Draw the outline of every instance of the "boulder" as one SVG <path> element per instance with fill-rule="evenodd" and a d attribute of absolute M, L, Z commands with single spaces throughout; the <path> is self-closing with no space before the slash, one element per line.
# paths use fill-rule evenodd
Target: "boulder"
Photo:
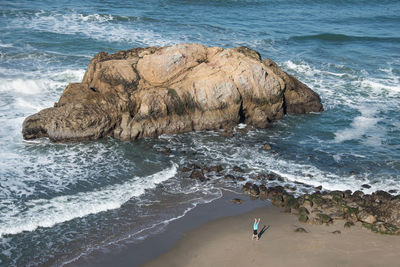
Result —
<path fill-rule="evenodd" d="M 232 202 L 236 204 L 242 204 L 243 202 L 243 200 L 238 198 L 234 198 L 233 200 L 232 198 Z"/>
<path fill-rule="evenodd" d="M 82 82 L 69 84 L 54 107 L 47 108 L 26 118 L 23 123 L 22 132 L 24 139 L 47 137 L 54 142 L 63 142 L 87 140 L 93 140 L 109 136 L 122 140 L 130 140 L 139 138 L 193 131 L 227 129 L 228 134 L 231 128 L 241 122 L 257 128 L 265 128 L 275 121 L 283 118 L 284 114 L 299 114 L 323 111 L 319 96 L 307 86 L 282 70 L 274 62 L 267 58 L 263 60 L 257 52 L 245 47 L 230 48 L 208 47 L 198 44 L 178 44 L 173 46 L 159 47 L 136 48 L 111 54 L 100 52 L 92 59 L 84 76 Z"/>
<path fill-rule="evenodd" d="M 320 214 L 317 214 L 317 217 L 322 221 L 320 222 L 328 224 L 333 222 L 332 218 L 328 215 L 322 213 L 318 213 Z"/>
<path fill-rule="evenodd" d="M 235 177 L 233 175 L 229 174 L 228 174 L 224 176 L 224 179 L 228 180 L 232 180 L 233 182 L 235 179 Z"/>
<path fill-rule="evenodd" d="M 315 186 L 315 190 L 320 191 L 322 190 L 322 186 L 321 185 L 316 187 Z"/>
<path fill-rule="evenodd" d="M 267 195 L 265 194 L 267 194 L 267 190 L 266 186 L 262 184 L 262 185 L 259 186 L 260 195 L 261 194 Z"/>
<path fill-rule="evenodd" d="M 193 170 L 189 177 L 193 179 L 197 179 L 201 181 L 205 181 L 205 177 L 201 171 L 199 170 Z"/>
<path fill-rule="evenodd" d="M 259 187 L 255 184 L 254 183 L 250 189 L 250 194 L 254 196 L 258 196 L 260 193 Z"/>
<path fill-rule="evenodd" d="M 220 165 L 215 165 L 217 166 L 213 166 L 209 168 L 208 169 L 209 172 L 218 172 L 218 173 L 222 171 L 223 171 L 223 167 Z"/>
<path fill-rule="evenodd" d="M 184 172 L 188 172 L 192 170 L 191 168 L 186 167 L 182 167 L 181 171 Z"/>
<path fill-rule="evenodd" d="M 263 150 L 268 150 L 266 151 L 272 150 L 272 148 L 270 144 L 267 143 L 263 145 Z"/>
<path fill-rule="evenodd" d="M 300 214 L 299 218 L 297 219 L 301 222 L 306 223 L 308 220 L 309 219 L 307 215 L 305 214 Z"/>
<path fill-rule="evenodd" d="M 376 217 L 372 214 L 371 214 L 364 210 L 363 210 L 361 211 L 357 214 L 357 216 L 358 220 L 362 222 L 369 223 L 367 224 L 372 224 L 376 221 Z"/>
<path fill-rule="evenodd" d="M 253 184 L 249 182 L 248 182 L 242 187 L 242 191 L 247 192 L 249 192 L 251 187 L 252 187 Z"/>
<path fill-rule="evenodd" d="M 266 178 L 266 175 L 264 174 L 259 174 L 254 177 L 253 178 L 253 179 L 258 180 L 262 180 Z"/>
<path fill-rule="evenodd" d="M 244 173 L 244 170 L 238 166 L 234 166 L 233 169 L 233 171 L 237 172 Z"/>
<path fill-rule="evenodd" d="M 295 232 L 302 233 L 307 233 L 309 232 L 304 229 L 305 228 L 300 227 L 298 228 L 297 229 L 296 227 Z"/>

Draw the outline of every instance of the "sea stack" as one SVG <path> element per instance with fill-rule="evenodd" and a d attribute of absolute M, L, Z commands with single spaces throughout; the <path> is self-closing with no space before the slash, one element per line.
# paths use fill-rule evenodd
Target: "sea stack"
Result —
<path fill-rule="evenodd" d="M 263 129 L 286 114 L 298 114 L 323 111 L 319 96 L 308 87 L 279 68 L 276 63 L 266 57 L 263 61 L 259 53 L 246 47 L 229 48 L 207 47 L 200 44 L 180 44 L 171 46 L 161 47 L 136 48 L 111 54 L 100 52 L 92 59 L 81 83 L 72 83 L 68 85 L 54 107 L 48 108 L 26 118 L 23 124 L 22 134 L 25 139 L 47 137 L 54 142 L 62 142 L 90 140 L 111 136 L 123 140 L 128 140 L 146 137 L 154 137 L 164 133 L 171 134 L 202 130 L 229 129 L 241 122 Z"/>

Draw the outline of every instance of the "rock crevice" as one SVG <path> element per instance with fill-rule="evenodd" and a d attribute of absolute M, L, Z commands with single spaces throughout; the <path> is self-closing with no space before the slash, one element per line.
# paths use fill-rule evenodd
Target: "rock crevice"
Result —
<path fill-rule="evenodd" d="M 55 142 L 92 140 L 111 135 L 122 140 L 128 140 L 145 137 L 153 137 L 164 133 L 168 134 L 187 132 L 195 130 L 214 130 L 223 128 L 228 129 L 241 121 L 259 128 L 266 127 L 286 114 L 294 114 L 323 111 L 319 96 L 305 85 L 279 68 L 274 62 L 267 58 L 262 61 L 260 54 L 246 47 L 230 48 L 208 47 L 198 44 L 180 44 L 175 46 L 138 48 L 111 54 L 100 52 L 92 59 L 81 83 L 72 83 L 68 85 L 54 107 L 45 109 L 24 119 L 22 134 L 25 139 L 48 137 Z"/>

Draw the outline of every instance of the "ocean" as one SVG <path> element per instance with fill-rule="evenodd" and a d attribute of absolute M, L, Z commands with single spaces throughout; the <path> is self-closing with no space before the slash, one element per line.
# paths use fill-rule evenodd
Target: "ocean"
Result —
<path fill-rule="evenodd" d="M 400 2 L 395 0 L 374 1 L 354 0 L 295 0 L 277 1 L 257 0 L 75 1 L 15 1 L 1 0 L 0 8 L 0 266 L 61 266 L 91 252 L 141 241 L 163 230 L 168 223 L 181 217 L 198 205 L 209 203 L 222 196 L 222 188 L 239 192 L 242 185 L 259 174 L 275 173 L 284 178 L 266 184 L 296 187 L 296 193 L 305 193 L 320 185 L 327 190 L 362 190 L 366 193 L 382 190 L 400 194 Z M 325 112 L 288 116 L 266 129 L 251 129 L 240 124 L 233 138 L 225 138 L 218 132 L 198 132 L 125 142 L 110 138 L 89 142 L 54 144 L 45 139 L 24 142 L 21 132 L 24 118 L 56 103 L 67 83 L 81 81 L 91 58 L 100 51 L 111 53 L 136 47 L 172 45 L 186 42 L 225 47 L 246 46 L 275 61 L 284 70 L 309 86 L 321 96 Z M 194 163 L 200 165 L 223 165 L 223 174 L 231 173 L 245 177 L 246 181 L 234 183 L 216 175 L 206 183 L 190 179 L 179 169 Z M 265 143 L 270 143 L 275 153 L 261 149 Z M 235 164 L 246 171 L 242 174 L 232 171 Z"/>

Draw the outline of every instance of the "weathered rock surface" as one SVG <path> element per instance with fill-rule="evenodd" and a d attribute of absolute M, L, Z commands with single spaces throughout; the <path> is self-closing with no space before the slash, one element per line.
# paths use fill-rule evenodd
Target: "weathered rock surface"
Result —
<path fill-rule="evenodd" d="M 22 134 L 25 139 L 47 137 L 56 142 L 91 140 L 109 136 L 124 140 L 155 136 L 165 133 L 170 134 L 199 130 L 228 129 L 240 122 L 260 128 L 264 128 L 288 113 L 303 113 L 323 111 L 319 96 L 305 85 L 279 68 L 274 62 L 267 58 L 263 61 L 258 53 L 245 47 L 226 49 L 215 47 L 208 47 L 198 44 L 181 44 L 167 47 L 136 48 L 111 55 L 101 51 L 92 59 L 81 83 L 72 83 L 68 85 L 54 107 L 45 109 L 24 119 Z"/>
<path fill-rule="evenodd" d="M 284 208 L 285 212 L 290 212 L 298 216 L 300 222 L 320 225 L 325 224 L 330 224 L 335 220 L 345 220 L 344 228 L 349 228 L 358 222 L 364 227 L 378 233 L 396 235 L 400 234 L 400 195 L 395 196 L 383 191 L 377 191 L 371 194 L 364 194 L 360 191 L 356 191 L 352 195 L 350 190 L 345 191 L 317 192 L 310 194 L 305 194 L 296 198 L 280 186 L 270 187 L 263 185 L 258 186 L 249 182 L 243 186 L 243 191 L 248 193 L 253 197 L 262 196 L 253 192 L 254 188 L 260 188 L 266 198 L 270 199 L 272 204 Z"/>

